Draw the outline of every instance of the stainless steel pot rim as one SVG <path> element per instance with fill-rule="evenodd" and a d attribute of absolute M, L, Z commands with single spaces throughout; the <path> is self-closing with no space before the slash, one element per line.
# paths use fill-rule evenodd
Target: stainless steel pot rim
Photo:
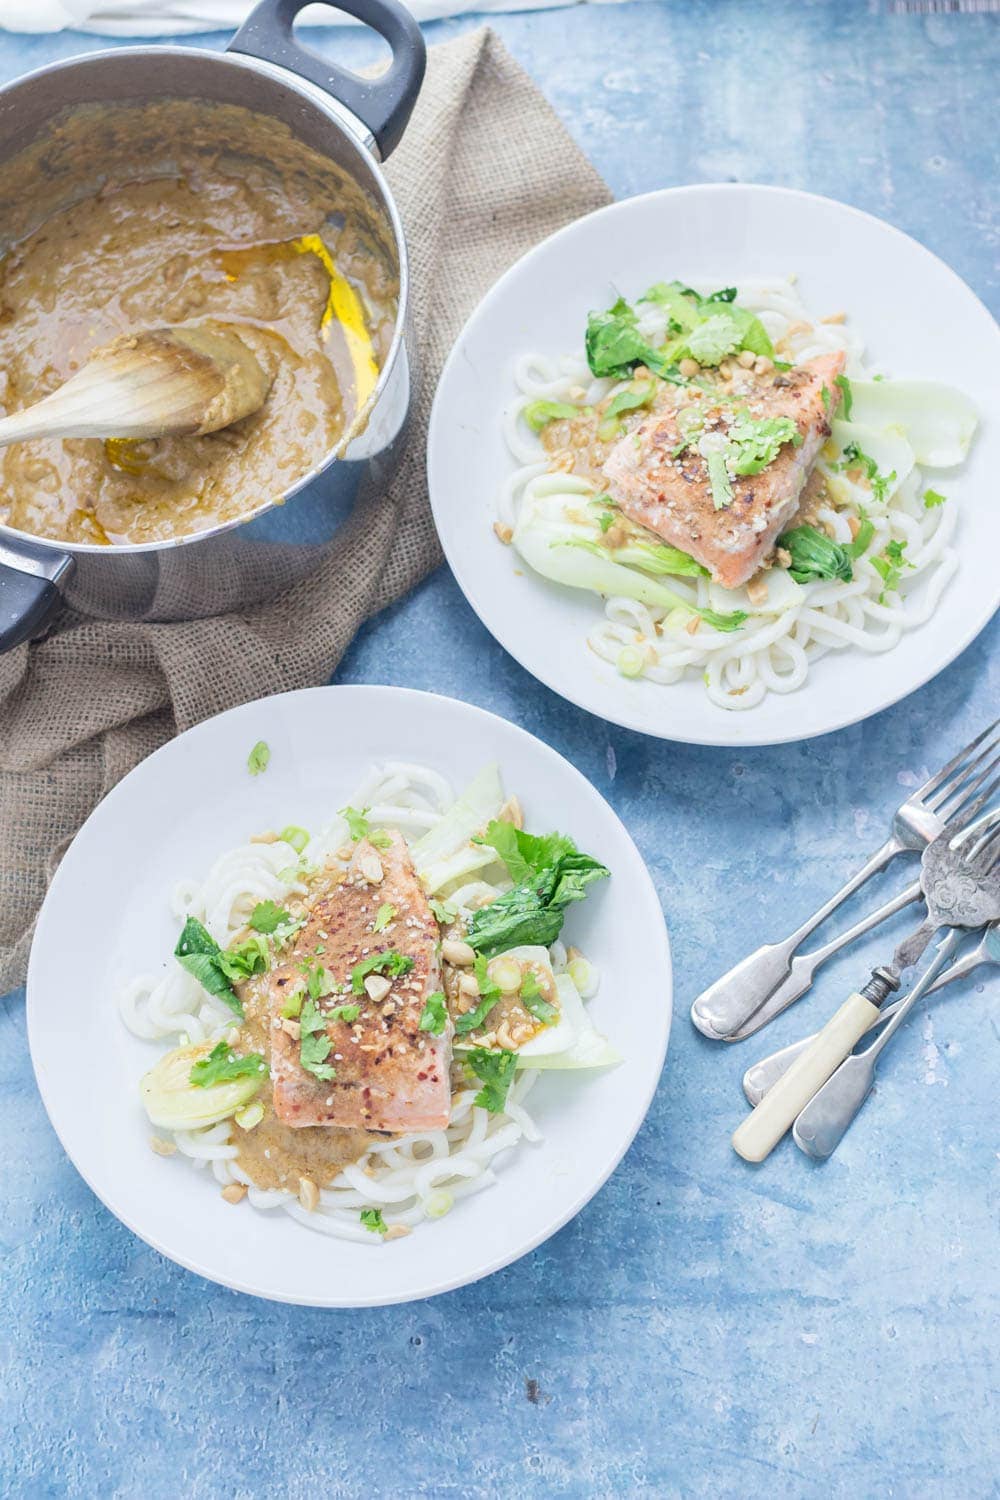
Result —
<path fill-rule="evenodd" d="M 384 208 L 395 238 L 399 257 L 399 294 L 392 342 L 377 382 L 360 415 L 371 412 L 379 400 L 403 347 L 409 291 L 409 268 L 406 242 L 398 210 L 381 168 L 379 154 L 366 127 L 332 96 L 292 71 L 247 54 L 227 52 L 217 53 L 193 47 L 159 45 L 100 50 L 60 61 L 28 72 L 0 87 L 0 99 L 13 88 L 96 62 L 118 61 L 138 56 L 195 58 L 264 75 L 296 92 L 324 113 L 341 132 L 363 164 L 376 167 Z M 290 500 L 306 486 L 343 457 L 339 451 L 352 439 L 349 433 L 334 450 L 275 499 L 268 500 L 257 509 L 210 528 L 160 542 L 110 544 L 63 542 L 0 524 L 0 538 L 8 537 L 69 555 L 90 554 L 99 556 L 154 553 L 189 545 L 237 529 Z M 356 429 L 363 431 L 363 425 L 354 420 Z"/>

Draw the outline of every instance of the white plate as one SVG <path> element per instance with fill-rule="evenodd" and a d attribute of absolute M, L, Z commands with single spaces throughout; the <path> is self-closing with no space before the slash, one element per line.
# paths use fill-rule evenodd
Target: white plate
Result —
<path fill-rule="evenodd" d="M 805 739 L 868 717 L 910 693 L 951 662 L 989 621 L 999 600 L 996 560 L 1000 552 L 1000 515 L 995 478 L 1000 469 L 1000 437 L 996 418 L 1000 344 L 996 323 L 966 285 L 932 253 L 880 220 L 834 201 L 786 189 L 740 185 L 705 185 L 670 189 L 609 206 L 564 229 L 528 253 L 495 285 L 466 324 L 443 371 L 429 423 L 428 474 L 434 517 L 448 561 L 469 602 L 498 641 L 531 673 L 572 702 L 610 721 L 663 738 L 715 745 L 753 745 Z M 659 279 L 730 285 L 744 278 L 794 274 L 807 307 L 823 312 L 845 310 L 867 344 L 869 357 L 894 375 L 947 381 L 970 394 L 979 406 L 982 424 L 965 470 L 941 483 L 963 506 L 957 541 L 961 565 L 931 620 L 882 656 L 844 650 L 817 662 L 803 688 L 786 696 L 771 694 L 751 711 L 727 711 L 711 703 L 697 680 L 666 686 L 625 679 L 587 648 L 586 635 L 601 611 L 596 596 L 555 585 L 531 573 L 512 550 L 500 548 L 492 532 L 497 491 L 514 466 L 501 435 L 500 414 L 514 396 L 513 365 L 529 349 L 555 356 L 581 348 L 588 310 L 606 307 L 619 292 L 631 298 Z"/>
<path fill-rule="evenodd" d="M 486 712 L 446 698 L 396 688 L 343 686 L 294 692 L 240 707 L 195 727 L 152 755 L 109 794 L 84 825 L 61 863 L 39 917 L 28 974 L 28 1025 L 32 1058 L 43 1101 L 65 1149 L 88 1184 L 119 1219 L 161 1253 L 206 1277 L 253 1295 L 317 1306 L 370 1306 L 430 1296 L 489 1274 L 537 1246 L 581 1209 L 614 1169 L 644 1118 L 658 1081 L 668 1040 L 671 1010 L 670 953 L 662 911 L 646 867 L 623 825 L 593 787 L 557 753 L 524 731 Z M 592 1014 L 625 1058 L 621 1065 L 589 1074 L 543 1075 L 531 1095 L 531 1110 L 546 1138 L 500 1161 L 498 1183 L 400 1241 L 359 1246 L 310 1231 L 282 1212 L 265 1213 L 224 1203 L 214 1180 L 177 1159 L 160 1159 L 149 1150 L 150 1127 L 139 1105 L 137 1081 L 164 1046 L 138 1041 L 120 1023 L 115 997 L 124 979 L 168 961 L 177 933 L 165 900 L 177 879 L 202 875 L 218 855 L 260 829 L 298 823 L 320 828 L 343 803 L 372 762 L 401 756 L 436 767 L 459 789 L 483 764 L 499 762 L 507 789 L 521 797 L 531 827 L 566 831 L 613 871 L 565 923 L 604 973 Z M 247 752 L 261 738 L 272 748 L 269 768 L 254 779 L 246 771 Z"/>

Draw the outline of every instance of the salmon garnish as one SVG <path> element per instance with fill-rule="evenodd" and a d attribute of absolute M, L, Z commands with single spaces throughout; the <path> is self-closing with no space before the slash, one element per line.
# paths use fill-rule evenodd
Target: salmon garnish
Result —
<path fill-rule="evenodd" d="M 345 873 L 336 872 L 312 904 L 289 957 L 267 976 L 271 1010 L 271 1065 L 274 1111 L 279 1120 L 291 1127 L 326 1125 L 395 1133 L 444 1128 L 450 1119 L 451 1023 L 441 1002 L 442 1030 L 420 1029 L 428 998 L 441 990 L 438 928 L 402 837 L 392 832 L 385 847 L 375 847 L 366 837 L 358 842 Z M 380 912 L 379 932 L 372 931 Z"/>
<path fill-rule="evenodd" d="M 835 384 L 845 365 L 841 352 L 816 357 L 787 371 L 762 374 L 734 363 L 729 381 L 710 371 L 685 386 L 667 386 L 655 412 L 617 442 L 602 467 L 611 497 L 628 518 L 649 529 L 708 568 L 716 582 L 735 589 L 752 577 L 795 516 L 806 481 L 831 430 L 830 420 L 841 395 Z M 714 443 L 717 453 L 725 456 L 736 433 L 773 420 L 787 419 L 789 438 L 757 473 L 728 472 L 719 484 L 718 458 L 713 486 L 708 455 Z"/>

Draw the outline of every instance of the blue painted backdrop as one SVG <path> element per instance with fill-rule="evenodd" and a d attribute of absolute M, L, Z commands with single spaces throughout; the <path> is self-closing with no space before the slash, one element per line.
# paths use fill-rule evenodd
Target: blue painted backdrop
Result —
<path fill-rule="evenodd" d="M 528 678 L 485 634 L 445 571 L 364 631 L 337 675 L 340 681 L 398 682 L 465 697 L 522 723 L 574 760 L 624 816 L 654 874 L 674 936 L 678 1017 L 662 1089 L 620 1172 L 577 1220 L 535 1254 L 487 1282 L 430 1303 L 350 1315 L 271 1306 L 213 1287 L 161 1260 L 114 1221 L 77 1178 L 48 1127 L 31 1079 L 20 993 L 4 1001 L 0 1054 L 4 1315 L 0 1320 L 0 1490 L 23 1496 L 556 1496 L 983 1497 L 996 1494 L 997 1276 L 997 982 L 982 976 L 911 1022 L 881 1075 L 877 1096 L 832 1163 L 818 1169 L 786 1144 L 762 1171 L 749 1170 L 730 1153 L 727 1136 L 742 1112 L 738 1078 L 749 1060 L 820 1019 L 876 952 L 874 945 L 833 967 L 815 997 L 768 1031 L 763 1048 L 715 1049 L 692 1032 L 684 1014 L 693 995 L 735 958 L 812 906 L 874 846 L 903 791 L 979 727 L 1000 699 L 997 622 L 946 675 L 868 725 L 801 746 L 739 753 L 670 746 L 611 728 L 569 707 Z M 689 180 L 752 180 L 812 188 L 881 214 L 938 251 L 996 308 L 995 21 L 985 16 L 888 17 L 859 4 L 695 2 L 501 16 L 493 22 L 620 196 Z M 90 37 L 0 38 L 0 76 L 104 44 Z M 329 33 L 320 44 L 356 63 L 373 55 L 364 37 Z M 431 43 L 473 23 L 429 26 Z"/>

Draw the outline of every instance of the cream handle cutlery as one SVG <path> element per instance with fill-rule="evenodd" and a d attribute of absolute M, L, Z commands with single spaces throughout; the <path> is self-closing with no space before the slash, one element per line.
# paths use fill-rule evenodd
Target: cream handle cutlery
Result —
<path fill-rule="evenodd" d="M 861 1108 L 873 1086 L 878 1058 L 909 1013 L 929 989 L 956 949 L 963 936 L 961 929 L 952 928 L 941 944 L 936 955 L 907 996 L 896 1005 L 892 1016 L 874 1041 L 861 1052 L 847 1056 L 800 1111 L 793 1125 L 793 1137 L 797 1145 L 809 1155 L 822 1159 L 831 1155 Z"/>
<path fill-rule="evenodd" d="M 956 848 L 954 835 L 969 823 L 1000 785 L 999 776 L 966 812 L 957 829 L 943 833 L 928 845 L 921 860 L 921 882 L 927 906 L 927 917 L 897 945 L 890 968 L 875 968 L 863 994 L 854 993 L 794 1060 L 732 1136 L 734 1150 L 754 1163 L 763 1159 L 850 1054 L 858 1040 L 879 1019 L 879 1006 L 899 984 L 901 974 L 918 962 L 935 933 L 946 927 L 953 930 L 943 947 L 947 959 L 960 939 L 953 929 L 983 926 L 1000 916 L 1000 815 L 991 820 L 983 833 Z M 822 1131 L 815 1155 L 829 1155 L 870 1090 L 876 1060 L 910 1010 L 936 976 L 945 960 L 939 955 L 863 1057 L 863 1061 L 847 1069 L 840 1089 L 827 1094 L 827 1114 L 820 1107 L 812 1126 Z M 811 1136 L 800 1138 L 799 1144 L 808 1150 Z"/>
<path fill-rule="evenodd" d="M 736 1130 L 732 1138 L 733 1149 L 748 1162 L 760 1162 L 766 1157 L 791 1126 L 799 1114 L 879 1016 L 878 1008 L 859 993 L 854 993 L 792 1063 L 760 1103 Z"/>
<path fill-rule="evenodd" d="M 742 1077 L 743 1090 L 750 1104 L 756 1106 L 769 1089 L 811 1042 L 812 1036 L 807 1036 L 779 1050 L 748 1068 Z M 1000 964 L 1000 933 L 994 924 L 976 947 L 952 964 L 929 985 L 925 993 L 934 993 L 953 982 L 965 977 L 983 964 Z M 901 1000 L 880 1009 L 876 1025 L 889 1019 L 898 1010 Z"/>

